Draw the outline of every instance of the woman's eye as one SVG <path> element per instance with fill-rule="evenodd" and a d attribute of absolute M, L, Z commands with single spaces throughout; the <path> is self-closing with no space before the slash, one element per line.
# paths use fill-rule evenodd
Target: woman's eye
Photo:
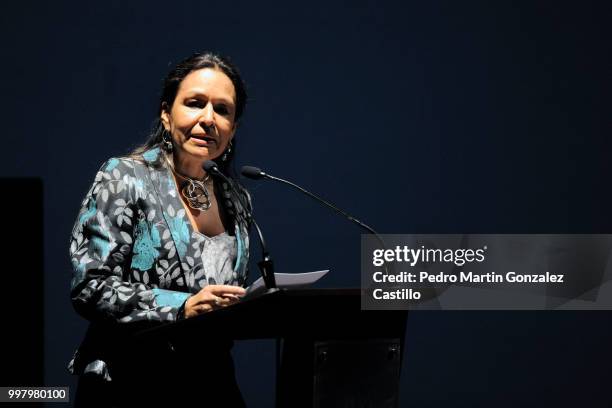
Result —
<path fill-rule="evenodd" d="M 216 108 L 215 109 L 219 114 L 226 115 L 229 113 L 229 109 L 224 105 L 218 105 L 214 107 Z"/>
<path fill-rule="evenodd" d="M 204 102 L 197 100 L 189 100 L 186 105 L 189 107 L 198 108 L 202 108 L 205 106 Z"/>

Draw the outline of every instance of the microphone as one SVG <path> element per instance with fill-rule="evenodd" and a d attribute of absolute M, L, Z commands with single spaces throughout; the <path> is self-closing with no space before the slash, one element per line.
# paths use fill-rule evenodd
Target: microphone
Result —
<path fill-rule="evenodd" d="M 378 242 L 379 242 L 383 249 L 387 249 L 387 245 L 379 234 L 371 227 L 331 203 L 301 187 L 296 184 L 284 179 L 270 175 L 264 172 L 259 168 L 252 166 L 243 166 L 241 169 L 241 174 L 247 178 L 256 179 L 260 179 L 264 178 L 280 182 L 288 185 L 296 189 L 312 198 L 316 201 L 325 205 L 343 216 L 363 229 L 374 235 Z M 388 275 L 389 273 L 389 268 L 385 262 L 384 268 Z"/>
<path fill-rule="evenodd" d="M 241 169 L 241 174 L 246 177 L 252 179 L 260 179 L 267 176 L 268 175 L 259 169 L 259 168 L 251 166 L 243 166 Z"/>
<path fill-rule="evenodd" d="M 376 231 L 361 221 L 331 203 L 299 186 L 291 182 L 268 174 L 264 172 L 259 168 L 251 166 L 243 166 L 241 169 L 241 174 L 246 177 L 252 179 L 260 179 L 264 178 L 273 180 L 292 186 L 308 196 L 332 209 L 336 212 L 342 215 L 358 225 L 362 228 L 375 235 L 382 243 L 382 240 Z"/>
<path fill-rule="evenodd" d="M 220 171 L 216 163 L 211 160 L 207 160 L 202 166 L 205 171 L 209 174 L 221 177 L 231 188 L 241 205 L 245 209 L 248 218 L 255 227 L 259 238 L 262 250 L 262 260 L 258 264 L 264 282 L 267 289 L 273 289 L 277 287 L 275 280 L 273 260 L 268 251 L 262 232 L 249 208 L 243 200 L 242 194 L 238 192 L 231 180 Z"/>

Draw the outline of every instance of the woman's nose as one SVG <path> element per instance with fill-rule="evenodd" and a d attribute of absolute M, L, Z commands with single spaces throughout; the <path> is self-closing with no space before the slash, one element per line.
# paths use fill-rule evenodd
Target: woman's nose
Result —
<path fill-rule="evenodd" d="M 204 126 L 209 127 L 214 126 L 214 111 L 211 103 L 208 103 L 204 108 L 201 113 L 199 120 Z"/>

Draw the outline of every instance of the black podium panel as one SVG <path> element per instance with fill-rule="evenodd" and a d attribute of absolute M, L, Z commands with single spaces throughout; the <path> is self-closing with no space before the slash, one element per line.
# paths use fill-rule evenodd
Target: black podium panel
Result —
<path fill-rule="evenodd" d="M 335 407 L 397 407 L 400 369 L 407 311 L 361 311 L 360 289 L 305 289 L 301 290 L 277 290 L 198 317 L 143 330 L 135 334 L 134 340 L 160 351 L 166 349 L 170 357 L 173 349 L 211 339 L 230 340 L 273 338 L 279 341 L 276 401 L 277 407 L 315 407 L 320 408 Z"/>
<path fill-rule="evenodd" d="M 337 340 L 316 342 L 314 346 L 313 401 L 311 406 L 318 408 L 353 407 L 363 406 L 368 407 L 389 408 L 397 406 L 400 368 L 400 339 L 367 339 L 358 341 L 341 341 Z"/>

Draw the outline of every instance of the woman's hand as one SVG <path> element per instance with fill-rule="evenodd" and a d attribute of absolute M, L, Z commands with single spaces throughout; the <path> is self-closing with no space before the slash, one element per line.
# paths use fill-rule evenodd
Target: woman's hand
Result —
<path fill-rule="evenodd" d="M 241 297 L 246 293 L 245 289 L 239 286 L 223 285 L 208 285 L 202 289 L 196 294 L 188 298 L 185 303 L 184 312 L 185 318 L 195 317 L 195 316 L 221 308 L 226 307 L 239 301 Z"/>

